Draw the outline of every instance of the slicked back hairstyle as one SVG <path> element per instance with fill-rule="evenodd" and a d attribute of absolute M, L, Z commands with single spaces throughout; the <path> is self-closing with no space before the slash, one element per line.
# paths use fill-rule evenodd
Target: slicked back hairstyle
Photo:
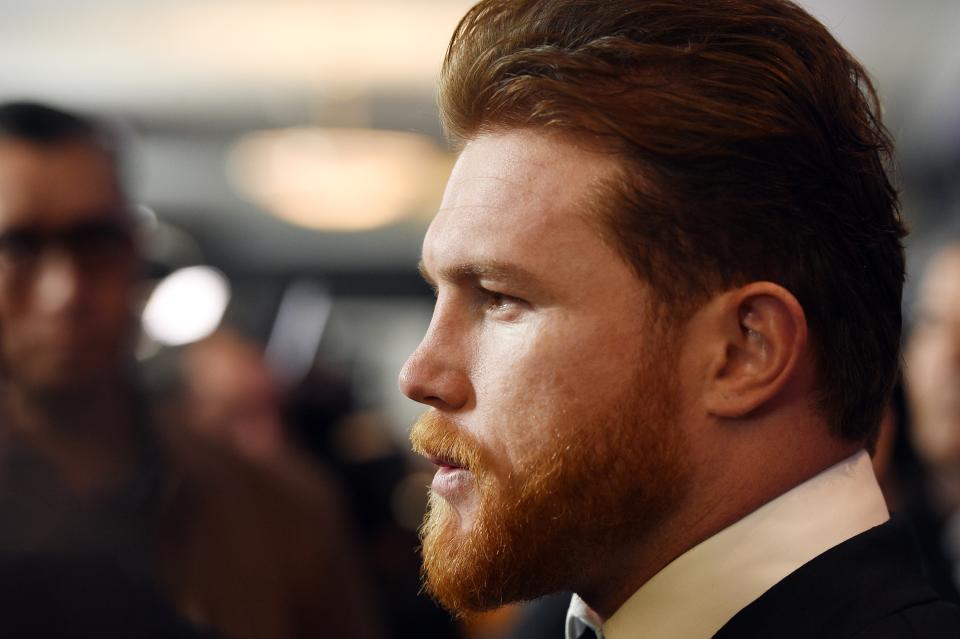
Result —
<path fill-rule="evenodd" d="M 752 281 L 773 281 L 792 291 L 804 309 L 818 372 L 818 405 L 838 437 L 872 443 L 898 369 L 904 265 L 902 224 L 896 190 L 887 173 L 893 145 L 881 122 L 878 97 L 864 69 L 817 20 L 789 0 L 483 0 L 467 13 L 453 35 L 442 71 L 439 102 L 447 135 L 461 144 L 490 131 L 526 127 L 567 134 L 617 154 L 622 170 L 592 196 L 593 214 L 612 243 L 676 317 L 687 317 L 713 294 Z"/>

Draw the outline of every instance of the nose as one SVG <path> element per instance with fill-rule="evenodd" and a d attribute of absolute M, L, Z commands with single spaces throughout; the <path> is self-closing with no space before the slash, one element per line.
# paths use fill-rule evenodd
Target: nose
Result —
<path fill-rule="evenodd" d="M 417 348 L 406 361 L 399 374 L 399 387 L 406 396 L 413 400 L 440 410 L 453 411 L 461 409 L 469 403 L 471 395 L 471 387 L 463 350 L 464 331 L 456 329 L 436 311 L 430 327 Z"/>
<path fill-rule="evenodd" d="M 82 275 L 75 261 L 66 251 L 56 250 L 48 253 L 41 262 L 34 284 L 34 291 L 37 307 L 49 314 L 55 314 L 69 309 L 78 302 L 82 293 Z"/>

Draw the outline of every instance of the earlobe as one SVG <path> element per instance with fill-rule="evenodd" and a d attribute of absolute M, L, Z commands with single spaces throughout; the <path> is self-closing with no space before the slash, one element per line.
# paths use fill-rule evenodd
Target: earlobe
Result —
<path fill-rule="evenodd" d="M 807 341 L 807 326 L 802 308 L 794 296 L 782 286 L 768 282 L 756 282 L 723 293 L 712 308 L 717 357 L 708 374 L 705 397 L 707 411 L 716 417 L 741 418 L 774 401 L 796 377 L 803 362 Z"/>

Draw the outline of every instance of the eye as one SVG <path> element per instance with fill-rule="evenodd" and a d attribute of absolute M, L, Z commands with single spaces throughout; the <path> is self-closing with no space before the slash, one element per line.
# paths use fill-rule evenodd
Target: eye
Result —
<path fill-rule="evenodd" d="M 12 231 L 0 235 L 0 255 L 6 263 L 20 266 L 36 258 L 43 246 L 43 240 L 39 234 L 28 231 Z"/>
<path fill-rule="evenodd" d="M 499 292 L 480 287 L 485 299 L 485 310 L 493 315 L 498 319 L 509 321 L 517 318 L 524 309 L 527 303 L 519 298 Z"/>

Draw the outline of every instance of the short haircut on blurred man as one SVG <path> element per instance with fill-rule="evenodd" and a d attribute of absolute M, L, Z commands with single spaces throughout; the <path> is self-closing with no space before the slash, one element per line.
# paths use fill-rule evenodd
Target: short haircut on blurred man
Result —
<path fill-rule="evenodd" d="M 575 592 L 567 617 L 568 639 L 590 632 L 608 637 L 845 637 L 914 625 L 946 636 L 960 626 L 957 610 L 937 601 L 916 569 L 909 528 L 888 513 L 867 457 L 898 369 L 905 232 L 887 169 L 892 151 L 873 86 L 860 64 L 809 14 L 788 0 L 483 0 L 469 11 L 454 32 L 444 63 L 439 98 L 444 128 L 461 149 L 441 206 L 424 239 L 421 270 L 438 294 L 431 327 L 400 373 L 402 391 L 430 408 L 411 431 L 414 448 L 438 465 L 422 535 L 427 589 L 459 614 L 570 589 Z"/>

